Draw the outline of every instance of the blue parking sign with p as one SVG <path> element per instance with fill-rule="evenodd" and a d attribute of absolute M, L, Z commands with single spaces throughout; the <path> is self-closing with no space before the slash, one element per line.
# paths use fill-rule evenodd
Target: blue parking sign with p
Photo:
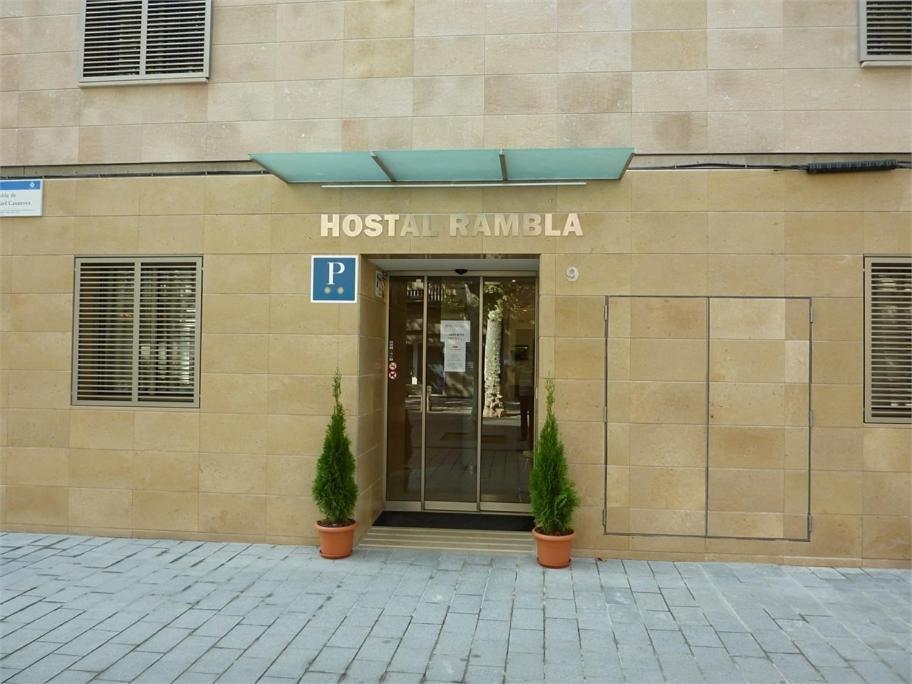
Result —
<path fill-rule="evenodd" d="M 318 303 L 355 303 L 357 299 L 358 267 L 358 256 L 354 255 L 340 256 L 333 256 L 313 255 L 311 265 L 311 301 Z"/>

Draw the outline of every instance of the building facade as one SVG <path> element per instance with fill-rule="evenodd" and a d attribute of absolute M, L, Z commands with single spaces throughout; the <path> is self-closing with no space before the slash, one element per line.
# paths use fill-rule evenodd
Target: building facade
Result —
<path fill-rule="evenodd" d="M 3 529 L 309 544 L 315 540 L 310 485 L 332 403 L 331 378 L 339 368 L 357 466 L 360 534 L 383 511 L 528 512 L 528 470 L 550 376 L 572 477 L 582 494 L 574 553 L 627 558 L 756 560 L 839 565 L 908 566 L 910 559 L 912 304 L 912 86 L 908 2 L 884 2 L 900 31 L 882 47 L 872 0 L 500 0 L 191 1 L 185 18 L 151 2 L 123 1 L 120 14 L 97 14 L 94 0 L 1 0 L 0 5 L 0 156 L 4 180 L 41 180 L 41 215 L 0 217 L 0 493 Z M 855 164 L 854 170 L 819 174 L 814 164 Z M 896 160 L 870 172 L 859 161 Z"/>

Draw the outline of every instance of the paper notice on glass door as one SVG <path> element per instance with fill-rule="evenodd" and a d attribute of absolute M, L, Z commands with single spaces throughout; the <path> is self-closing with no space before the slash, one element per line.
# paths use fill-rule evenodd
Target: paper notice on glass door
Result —
<path fill-rule="evenodd" d="M 470 336 L 470 322 L 463 320 L 442 320 L 441 325 L 441 338 L 444 354 L 444 372 L 451 372 L 466 373 L 466 359 L 467 347 Z"/>

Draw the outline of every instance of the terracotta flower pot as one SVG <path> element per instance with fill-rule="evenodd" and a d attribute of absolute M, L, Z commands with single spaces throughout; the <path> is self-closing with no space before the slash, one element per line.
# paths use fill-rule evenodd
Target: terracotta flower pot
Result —
<path fill-rule="evenodd" d="M 576 536 L 575 531 L 565 535 L 547 535 L 540 532 L 538 528 L 534 528 L 532 533 L 537 543 L 537 556 L 539 564 L 547 568 L 564 568 L 569 566 L 571 561 L 570 555 L 572 543 Z"/>
<path fill-rule="evenodd" d="M 319 523 L 315 523 L 315 529 L 319 532 L 320 544 L 319 548 L 321 556 L 328 559 L 339 559 L 349 557 L 352 553 L 354 532 L 356 527 L 356 522 L 343 526 L 324 526 Z"/>

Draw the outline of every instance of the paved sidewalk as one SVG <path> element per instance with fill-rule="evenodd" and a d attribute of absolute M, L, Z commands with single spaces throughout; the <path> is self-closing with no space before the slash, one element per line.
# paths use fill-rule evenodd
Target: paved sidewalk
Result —
<path fill-rule="evenodd" d="M 0 679 L 15 682 L 70 682 L 103 681 L 177 682 L 418 681 L 689 682 L 909 682 L 912 633 L 912 579 L 907 571 L 782 567 L 766 565 L 575 560 L 571 571 L 543 571 L 530 556 L 480 556 L 408 551 L 361 551 L 347 561 L 325 562 L 309 547 L 119 539 L 5 533 L 0 540 Z"/>

